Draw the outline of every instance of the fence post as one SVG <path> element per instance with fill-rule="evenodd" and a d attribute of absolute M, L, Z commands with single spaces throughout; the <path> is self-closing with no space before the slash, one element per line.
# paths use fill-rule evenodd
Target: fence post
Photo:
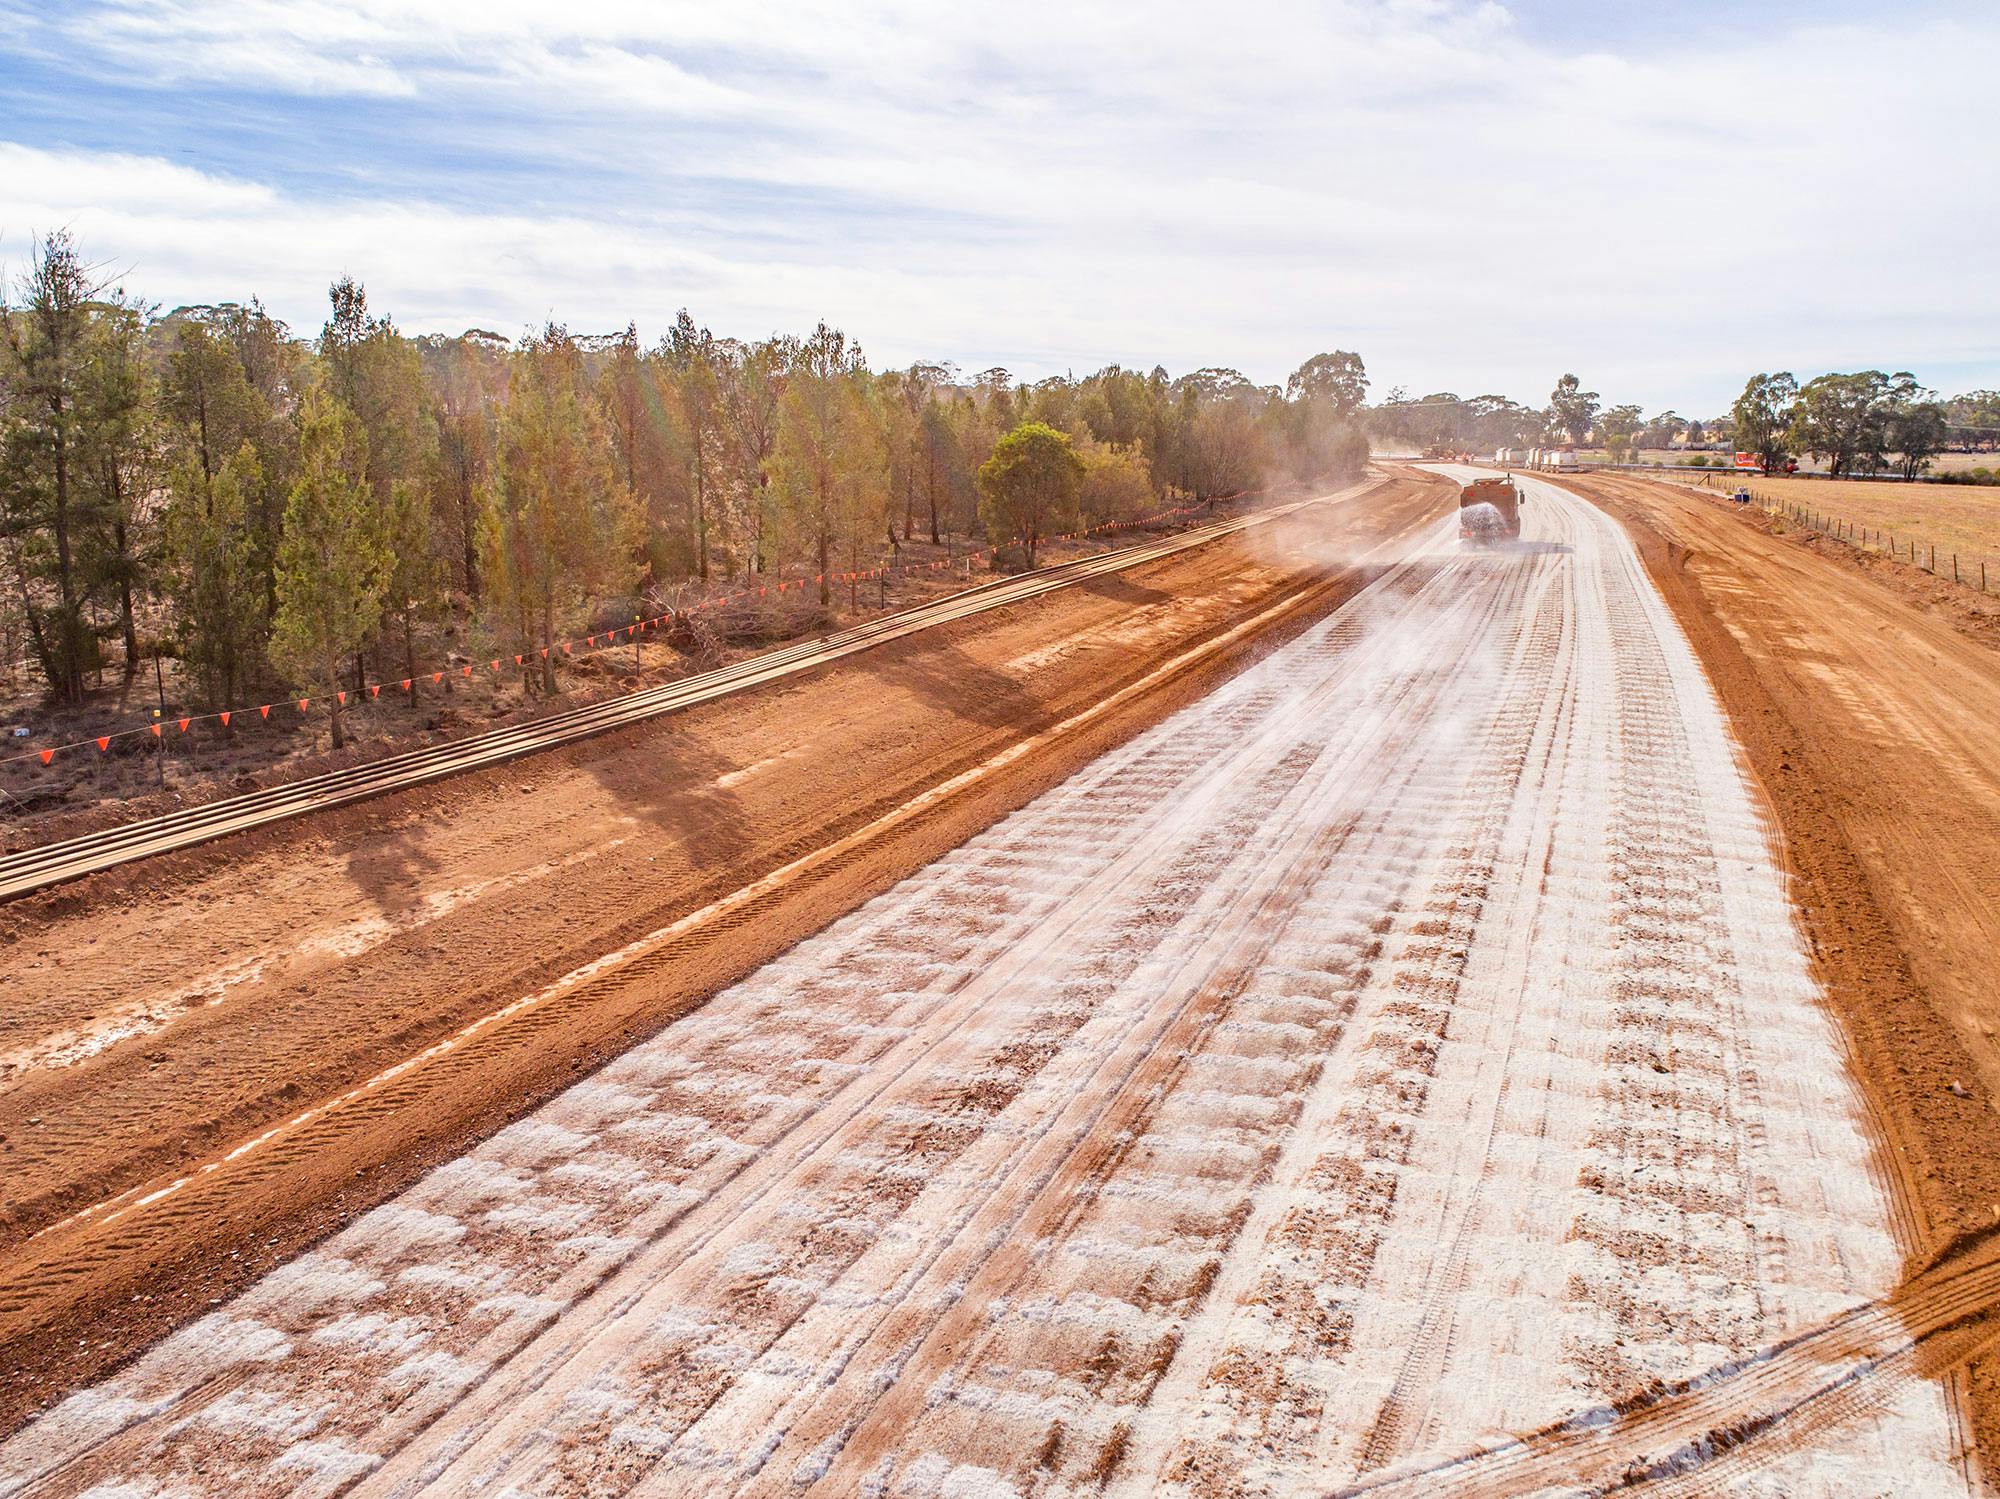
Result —
<path fill-rule="evenodd" d="M 1952 554 L 1954 583 L 1960 582 L 1959 572 L 1958 554 Z"/>

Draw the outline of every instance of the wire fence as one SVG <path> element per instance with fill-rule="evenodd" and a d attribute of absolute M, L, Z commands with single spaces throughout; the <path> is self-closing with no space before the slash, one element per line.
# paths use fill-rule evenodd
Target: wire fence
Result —
<path fill-rule="evenodd" d="M 1750 501 L 1766 512 L 1834 540 L 1893 559 L 1985 594 L 2000 587 L 2000 559 L 1939 546 L 1916 532 L 1900 532 L 1856 521 L 1745 485 Z"/>

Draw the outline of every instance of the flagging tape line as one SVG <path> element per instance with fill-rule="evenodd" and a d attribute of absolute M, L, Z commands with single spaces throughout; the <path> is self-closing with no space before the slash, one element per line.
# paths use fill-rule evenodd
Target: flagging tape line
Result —
<path fill-rule="evenodd" d="M 141 735 L 162 738 L 160 724 L 152 723 L 0 758 L 0 766 L 35 760 L 47 767 L 61 754 L 94 746 L 100 754 L 109 754 L 112 744 Z M 766 596 L 772 585 L 762 585 L 715 599 L 700 601 L 681 609 L 671 609 L 621 629 L 627 640 L 644 630 L 656 629 L 685 614 Z M 1112 521 L 1050 539 L 1065 540 L 1128 528 L 1142 528 L 1211 508 L 1216 501 L 1203 501 L 1128 520 Z M 563 640 L 539 651 L 544 660 L 558 647 L 564 656 L 573 656 L 579 646 L 586 652 L 609 647 L 620 638 L 620 627 L 604 632 Z M 176 718 L 179 733 L 188 734 L 193 725 L 212 722 L 227 728 L 234 714 L 248 709 L 218 711 Z M 989 546 L 921 565 L 929 569 L 953 566 L 996 555 L 1001 547 Z M 854 582 L 912 570 L 892 564 L 874 570 L 841 574 L 840 581 Z M 364 683 L 368 698 L 378 699 L 385 682 Z M 805 587 L 804 578 L 775 584 L 775 591 Z M 1217 501 L 1233 500 L 1264 492 L 1255 489 L 1217 497 Z M 312 697 L 296 698 L 299 713 L 309 713 Z M 260 719 L 268 721 L 272 704 L 255 705 Z M 340 707 L 348 704 L 348 691 L 337 691 L 333 698 Z M 432 684 L 442 683 L 445 669 L 430 672 Z M 400 691 L 411 691 L 413 677 L 395 684 Z M 501 659 L 490 659 L 489 670 L 501 671 Z M 516 666 L 524 665 L 524 652 L 513 655 Z M 461 674 L 471 678 L 474 666 L 465 664 Z M 816 574 L 812 582 L 824 586 L 827 577 Z"/>

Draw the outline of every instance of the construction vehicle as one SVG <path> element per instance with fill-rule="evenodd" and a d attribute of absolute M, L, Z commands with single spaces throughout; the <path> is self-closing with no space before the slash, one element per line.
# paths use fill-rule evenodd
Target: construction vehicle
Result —
<path fill-rule="evenodd" d="M 1462 488 L 1460 496 L 1460 539 L 1476 545 L 1491 545 L 1518 538 L 1521 532 L 1520 515 L 1521 494 L 1511 476 L 1476 479 Z"/>
<path fill-rule="evenodd" d="M 1787 458 L 1768 466 L 1756 453 L 1736 451 L 1733 458 L 1733 469 L 1738 472 L 1796 474 L 1799 466 L 1796 459 Z"/>

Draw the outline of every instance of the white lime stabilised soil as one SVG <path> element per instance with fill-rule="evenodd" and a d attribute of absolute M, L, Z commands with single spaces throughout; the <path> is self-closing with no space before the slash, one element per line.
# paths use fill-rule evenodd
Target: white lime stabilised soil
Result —
<path fill-rule="evenodd" d="M 1769 843 L 1710 688 L 1620 532 L 1581 502 L 1531 480 L 1519 547 L 1462 552 L 1451 521 L 1338 615 L 775 963 L 0 1445 L 0 1494 L 863 1494 L 1312 1493 L 1557 1420 L 1648 1384 L 1723 1368 L 1891 1287 L 1900 1262 L 1837 1036 L 1819 1004 Z M 1908 1380 L 1883 1407 L 1797 1451 L 1774 1439 L 1749 1491 L 1781 1495 L 1964 1492 L 1950 1411 L 1936 1386 Z"/>

